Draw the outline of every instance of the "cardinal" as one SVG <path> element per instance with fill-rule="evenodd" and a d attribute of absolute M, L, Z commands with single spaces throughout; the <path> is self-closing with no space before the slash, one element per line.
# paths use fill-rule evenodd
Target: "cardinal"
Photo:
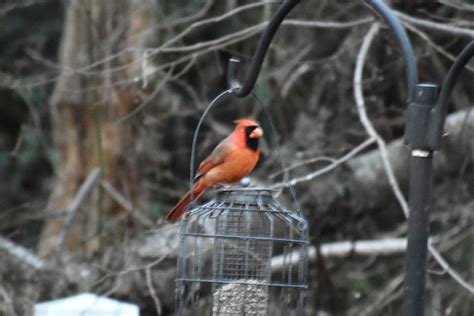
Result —
<path fill-rule="evenodd" d="M 232 133 L 220 142 L 212 152 L 199 166 L 195 179 L 196 181 L 191 190 L 187 192 L 168 214 L 166 215 L 165 220 L 169 222 L 177 221 L 183 214 L 190 203 L 198 199 L 208 188 L 218 184 L 227 184 L 237 182 L 250 173 L 254 168 L 258 161 L 260 155 L 259 140 L 263 135 L 263 130 L 256 121 L 249 119 L 239 119 L 234 121 L 236 126 Z"/>

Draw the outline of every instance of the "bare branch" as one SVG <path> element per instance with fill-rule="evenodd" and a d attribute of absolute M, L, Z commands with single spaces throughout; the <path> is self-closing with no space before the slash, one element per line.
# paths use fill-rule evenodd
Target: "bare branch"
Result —
<path fill-rule="evenodd" d="M 440 266 L 459 284 L 467 290 L 472 294 L 474 294 L 474 286 L 465 281 L 456 271 L 452 269 L 448 263 L 442 256 L 434 247 L 433 245 L 429 244 L 428 247 L 430 253 L 435 259 Z"/>
<path fill-rule="evenodd" d="M 474 5 L 470 4 L 469 5 L 466 1 L 460 0 L 437 0 L 441 3 L 447 6 L 448 6 L 461 10 L 474 11 Z"/>
<path fill-rule="evenodd" d="M 165 21 L 167 22 L 157 26 L 156 29 L 161 29 L 173 27 L 184 24 L 189 23 L 202 18 L 209 10 L 214 3 L 214 0 L 207 0 L 206 2 L 200 10 L 194 14 L 187 16 L 179 18 L 175 18 L 174 17 L 172 21 Z M 151 30 L 155 29 L 156 28 L 151 28 Z"/>
<path fill-rule="evenodd" d="M 98 168 L 93 169 L 85 180 L 80 186 L 78 191 L 71 202 L 66 209 L 67 218 L 66 218 L 64 226 L 58 238 L 57 243 L 55 249 L 55 262 L 59 263 L 61 253 L 68 234 L 73 224 L 79 209 L 82 204 L 98 180 L 101 175 L 101 169 L 97 167 Z"/>
<path fill-rule="evenodd" d="M 116 272 L 110 272 L 102 277 L 94 283 L 94 287 L 100 284 L 110 277 L 119 276 L 138 271 L 150 269 L 157 265 L 167 258 L 168 257 L 170 253 L 168 252 L 169 253 L 164 253 L 163 255 L 152 262 L 148 264 L 141 266 L 132 267 Z"/>
<path fill-rule="evenodd" d="M 159 298 L 153 285 L 152 277 L 151 272 L 151 268 L 147 267 L 145 271 L 146 275 L 146 281 L 148 289 L 149 289 L 150 295 L 152 297 L 155 304 L 156 311 L 158 316 L 162 315 L 162 311 L 161 302 Z"/>
<path fill-rule="evenodd" d="M 318 162 L 322 162 L 335 163 L 337 162 L 337 159 L 331 157 L 327 157 L 321 156 L 305 160 L 288 167 L 283 170 L 280 170 L 273 173 L 269 175 L 269 179 L 272 179 L 286 171 L 287 172 L 300 167 L 310 164 Z"/>
<path fill-rule="evenodd" d="M 348 153 L 342 157 L 336 160 L 329 165 L 314 172 L 308 174 L 301 177 L 291 179 L 289 183 L 284 182 L 278 183 L 272 186 L 272 188 L 278 188 L 287 187 L 291 185 L 294 185 L 298 183 L 311 180 L 319 176 L 332 170 L 341 164 L 347 161 L 369 146 L 375 142 L 375 138 L 371 137 L 356 147 Z"/>
<path fill-rule="evenodd" d="M 29 266 L 35 270 L 39 270 L 43 269 L 47 267 L 47 263 L 27 249 L 10 241 L 10 240 L 0 237 L 0 249 L 8 253 L 12 256 L 19 260 L 20 262 L 24 263 Z"/>
<path fill-rule="evenodd" d="M 25 0 L 23 1 L 16 1 L 4 6 L 0 8 L 0 17 L 6 15 L 12 11 L 43 3 L 44 2 L 46 2 L 46 0 Z"/>
<path fill-rule="evenodd" d="M 329 21 L 318 21 L 296 20 L 289 19 L 283 21 L 281 25 L 296 26 L 302 27 L 321 28 L 342 29 L 355 27 L 356 26 L 364 25 L 370 23 L 374 21 L 374 17 L 370 17 L 366 18 L 362 18 L 362 19 L 345 22 Z"/>
<path fill-rule="evenodd" d="M 22 124 L 20 130 L 17 140 L 14 147 L 10 153 L 11 158 L 12 157 L 16 157 L 22 146 L 23 142 L 26 132 L 26 125 L 24 124 Z"/>
<path fill-rule="evenodd" d="M 14 300 L 7 290 L 1 286 L 0 287 L 0 302 L 3 304 L 0 304 L 0 313 L 1 315 L 10 316 L 15 316 L 18 314 L 15 312 L 14 305 Z"/>
<path fill-rule="evenodd" d="M 173 67 L 171 67 L 169 71 L 166 73 L 165 77 L 161 79 L 161 80 L 152 93 L 139 105 L 130 112 L 126 114 L 119 119 L 118 118 L 117 123 L 123 123 L 132 117 L 139 112 L 154 99 L 157 95 L 165 86 L 173 71 Z"/>
<path fill-rule="evenodd" d="M 403 22 L 402 22 L 405 27 L 416 34 L 425 41 L 438 52 L 442 55 L 454 62 L 455 61 L 457 57 L 451 54 L 444 49 L 440 46 L 435 43 L 431 40 L 427 34 L 421 31 L 413 25 L 409 23 Z M 474 69 L 467 64 L 465 68 L 474 73 Z"/>
<path fill-rule="evenodd" d="M 369 135 L 376 140 L 384 166 L 385 171 L 392 189 L 406 217 L 408 217 L 409 209 L 408 204 L 403 195 L 396 179 L 391 165 L 388 158 L 388 154 L 385 142 L 375 129 L 368 117 L 366 110 L 362 89 L 362 75 L 365 62 L 370 45 L 380 29 L 380 24 L 376 21 L 371 27 L 369 31 L 364 38 L 362 46 L 357 56 L 356 67 L 354 74 L 353 85 L 354 83 L 354 93 L 359 119 Z"/>
<path fill-rule="evenodd" d="M 161 48 L 156 49 L 154 53 L 170 53 L 189 52 L 203 49 L 210 46 L 216 46 L 235 39 L 236 38 L 241 38 L 239 39 L 247 38 L 261 31 L 267 26 L 268 22 L 263 22 L 244 29 L 226 35 L 212 40 L 199 42 L 195 44 L 184 46 L 173 47 L 169 47 L 165 44 L 160 47 Z"/>
<path fill-rule="evenodd" d="M 3 88 L 9 89 L 13 89 L 19 84 L 20 80 L 11 74 L 0 70 L 0 87 Z"/>
<path fill-rule="evenodd" d="M 388 283 L 382 290 L 375 293 L 375 299 L 362 309 L 358 308 L 357 309 L 353 308 L 348 312 L 348 315 L 373 315 L 377 310 L 380 311 L 381 306 L 386 299 L 398 288 L 403 284 L 403 274 L 399 274 Z"/>
<path fill-rule="evenodd" d="M 323 244 L 320 246 L 321 255 L 327 258 L 342 258 L 350 255 L 371 256 L 382 255 L 386 256 L 403 253 L 406 249 L 406 238 L 394 238 L 392 239 L 371 240 L 353 241 L 349 241 L 335 242 Z M 285 256 L 281 255 L 273 257 L 271 261 L 271 267 L 273 272 L 281 270 L 285 266 L 299 262 L 300 251 L 296 251 Z M 317 252 L 315 246 L 309 247 L 308 256 L 309 260 L 313 262 L 317 260 Z"/>
<path fill-rule="evenodd" d="M 233 16 L 241 12 L 257 7 L 264 5 L 267 3 L 273 3 L 270 1 L 262 1 L 260 2 L 256 2 L 241 6 L 238 7 L 222 15 L 193 23 L 182 32 L 168 41 L 163 44 L 159 49 L 165 48 L 181 39 L 194 30 L 198 28 L 206 25 L 215 23 L 220 22 Z M 272 1 L 275 3 L 278 1 Z"/>
<path fill-rule="evenodd" d="M 125 198 L 122 194 L 115 189 L 109 181 L 102 180 L 100 184 L 103 189 L 119 204 L 135 219 L 143 225 L 148 228 L 152 228 L 154 225 L 152 221 L 146 217 L 141 214 L 141 213 L 136 211 L 131 202 Z"/>
<path fill-rule="evenodd" d="M 410 16 L 396 10 L 395 13 L 402 21 L 415 25 L 432 30 L 446 33 L 461 36 L 472 38 L 474 37 L 474 30 L 471 29 L 454 26 L 448 24 L 438 23 Z"/>

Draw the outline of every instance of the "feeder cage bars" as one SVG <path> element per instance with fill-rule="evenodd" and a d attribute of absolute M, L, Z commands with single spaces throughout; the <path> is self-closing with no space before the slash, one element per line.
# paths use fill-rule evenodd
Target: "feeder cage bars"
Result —
<path fill-rule="evenodd" d="M 261 188 L 249 188 L 234 187 L 217 191 L 217 198 L 188 212 L 181 224 L 177 279 L 177 310 L 179 315 L 304 315 L 304 300 L 307 287 L 307 263 L 308 239 L 307 222 L 299 211 L 292 211 L 284 208 L 275 199 L 272 190 Z M 281 255 L 286 263 L 284 268 L 272 273 L 271 260 L 274 255 Z"/>

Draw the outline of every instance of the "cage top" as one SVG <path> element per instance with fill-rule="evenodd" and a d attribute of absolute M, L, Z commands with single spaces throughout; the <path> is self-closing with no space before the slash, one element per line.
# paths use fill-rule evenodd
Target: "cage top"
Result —
<path fill-rule="evenodd" d="M 206 219 L 210 216 L 216 218 L 229 212 L 263 212 L 268 215 L 275 216 L 284 217 L 286 221 L 295 221 L 300 230 L 307 230 L 307 223 L 303 214 L 297 210 L 291 210 L 281 205 L 275 198 L 275 194 L 278 190 L 262 187 L 251 187 L 232 186 L 218 189 L 212 191 L 216 194 L 216 198 L 202 205 L 197 206 L 188 212 L 186 218 L 196 216 Z"/>
<path fill-rule="evenodd" d="M 224 199 L 229 200 L 233 202 L 248 203 L 255 203 L 255 201 L 265 204 L 274 203 L 274 194 L 277 190 L 261 187 L 249 187 L 231 186 L 233 187 L 222 188 L 214 191 L 217 195 L 217 199 Z"/>
<path fill-rule="evenodd" d="M 242 192 L 243 194 L 250 193 L 258 193 L 256 192 L 264 193 L 266 192 L 270 194 L 273 192 L 278 192 L 278 190 L 269 188 L 262 187 L 248 186 L 227 186 L 229 187 L 225 187 L 213 190 L 213 191 L 218 193 L 221 192 L 234 192 L 232 191 L 238 192 Z"/>

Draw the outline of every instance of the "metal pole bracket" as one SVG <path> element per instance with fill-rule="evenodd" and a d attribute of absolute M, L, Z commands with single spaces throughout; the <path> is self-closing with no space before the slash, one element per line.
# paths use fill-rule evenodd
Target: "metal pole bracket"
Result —
<path fill-rule="evenodd" d="M 405 132 L 405 143 L 413 149 L 427 151 L 433 151 L 439 149 L 439 142 L 432 141 L 436 138 L 431 134 L 441 134 L 434 128 L 436 120 L 435 117 L 437 113 L 435 105 L 436 105 L 438 94 L 438 87 L 436 84 L 428 83 L 421 83 L 416 86 L 414 100 L 409 105 L 407 111 L 407 120 Z"/>

